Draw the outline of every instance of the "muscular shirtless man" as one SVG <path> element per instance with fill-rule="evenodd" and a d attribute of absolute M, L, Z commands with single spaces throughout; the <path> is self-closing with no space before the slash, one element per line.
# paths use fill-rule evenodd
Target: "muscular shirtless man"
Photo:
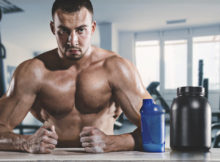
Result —
<path fill-rule="evenodd" d="M 26 61 L 19 65 L 14 74 L 9 88 L 7 92 L 0 100 L 0 150 L 26 151 L 32 153 L 49 153 L 56 147 L 84 147 L 87 152 L 103 152 L 127 150 L 133 150 L 141 147 L 140 121 L 139 109 L 143 98 L 152 98 L 146 91 L 134 66 L 129 62 L 113 52 L 98 48 L 91 45 L 91 38 L 96 28 L 96 24 L 93 20 L 93 10 L 90 0 L 56 0 L 53 5 L 52 12 L 53 21 L 50 23 L 51 29 L 57 40 L 58 48 L 42 54 L 35 58 Z M 12 132 L 13 128 L 21 122 L 29 111 L 38 119 L 45 124 L 32 135 L 19 135 Z M 115 121 L 122 111 L 123 111 L 127 118 L 139 127 L 134 132 L 120 135 L 113 135 L 113 126 Z"/>

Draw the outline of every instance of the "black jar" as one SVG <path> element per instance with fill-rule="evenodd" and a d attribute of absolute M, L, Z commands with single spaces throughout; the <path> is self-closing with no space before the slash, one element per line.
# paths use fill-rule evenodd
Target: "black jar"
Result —
<path fill-rule="evenodd" d="M 198 151 L 202 150 L 207 151 L 210 149 L 211 145 L 211 108 L 207 100 L 204 96 L 204 87 L 181 87 L 177 89 L 177 98 L 174 99 L 171 106 L 170 117 L 170 146 L 173 150 L 188 151 L 192 150 L 193 151 Z"/>

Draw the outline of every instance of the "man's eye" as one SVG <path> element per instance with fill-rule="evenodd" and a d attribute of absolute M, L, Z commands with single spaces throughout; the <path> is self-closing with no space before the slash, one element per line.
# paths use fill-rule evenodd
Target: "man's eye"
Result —
<path fill-rule="evenodd" d="M 81 34 L 86 30 L 84 28 L 80 28 L 76 31 L 80 34 Z"/>
<path fill-rule="evenodd" d="M 60 34 L 64 34 L 67 33 L 68 35 L 68 31 L 64 29 L 60 29 L 59 32 Z"/>

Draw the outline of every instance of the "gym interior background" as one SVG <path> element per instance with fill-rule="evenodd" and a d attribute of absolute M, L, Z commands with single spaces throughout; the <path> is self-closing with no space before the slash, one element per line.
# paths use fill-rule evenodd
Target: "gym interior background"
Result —
<path fill-rule="evenodd" d="M 208 99 L 211 105 L 213 115 L 212 120 L 213 124 L 219 123 L 220 117 L 220 15 L 220 1 L 216 0 L 165 0 L 91 0 L 94 6 L 95 16 L 97 23 L 97 29 L 94 36 L 93 44 L 102 48 L 114 51 L 135 64 L 139 71 L 145 85 L 157 102 L 167 109 L 166 120 L 166 146 L 169 146 L 169 109 L 173 99 L 176 95 L 176 88 L 182 86 L 205 86 Z M 2 91 L 6 91 L 8 87 L 13 73 L 16 67 L 23 61 L 33 57 L 45 51 L 52 49 L 56 47 L 56 42 L 54 37 L 50 31 L 49 23 L 51 19 L 51 7 L 54 0 L 1 0 L 0 3 L 2 13 L 0 25 L 1 39 L 1 55 L 5 55 L 0 59 Z M 42 123 L 33 118 L 31 114 L 29 114 L 15 132 L 20 133 L 31 133 L 30 129 L 38 128 Z M 121 116 L 115 127 L 115 134 L 128 132 L 136 128 L 127 121 L 125 116 Z M 213 138 L 220 127 L 213 127 Z"/>

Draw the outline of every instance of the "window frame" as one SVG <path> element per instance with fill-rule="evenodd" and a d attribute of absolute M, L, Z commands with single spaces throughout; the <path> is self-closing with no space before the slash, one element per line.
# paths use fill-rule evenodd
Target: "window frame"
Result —
<path fill-rule="evenodd" d="M 216 33 L 212 34 L 208 33 L 209 34 L 193 35 L 192 35 L 190 31 L 189 34 L 185 36 L 176 36 L 166 37 L 164 36 L 156 39 L 150 38 L 152 39 L 141 40 L 135 41 L 135 49 L 136 47 L 136 43 L 139 41 L 159 41 L 160 53 L 160 58 L 159 73 L 160 89 L 161 93 L 176 93 L 176 89 L 166 89 L 165 86 L 165 57 L 164 59 L 165 52 L 164 50 L 165 46 L 165 42 L 168 41 L 186 40 L 187 44 L 187 74 L 186 78 L 187 82 L 186 86 L 190 86 L 193 85 L 193 38 L 198 37 L 207 36 L 220 35 L 220 33 Z M 215 93 L 219 93 L 220 89 L 212 89 L 208 91 Z M 136 54 L 135 52 L 135 56 L 136 58 Z"/>

